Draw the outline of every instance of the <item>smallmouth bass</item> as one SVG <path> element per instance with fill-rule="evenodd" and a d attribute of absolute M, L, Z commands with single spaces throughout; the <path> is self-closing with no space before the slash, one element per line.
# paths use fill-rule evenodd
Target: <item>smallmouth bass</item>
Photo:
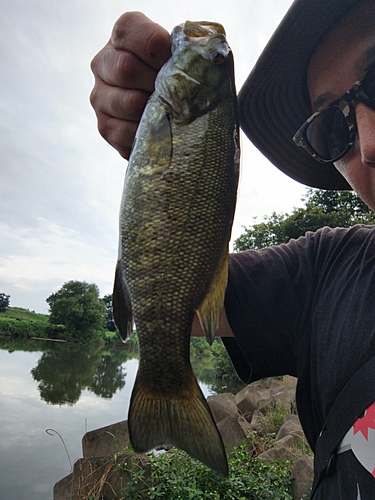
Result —
<path fill-rule="evenodd" d="M 135 452 L 146 452 L 161 446 L 176 446 L 224 476 L 228 475 L 227 459 L 223 444 L 206 401 L 193 374 L 189 354 L 192 321 L 196 311 L 208 341 L 212 343 L 223 305 L 228 273 L 228 247 L 235 207 L 239 170 L 239 142 L 237 101 L 235 89 L 233 57 L 222 26 L 216 23 L 188 21 L 174 28 L 171 36 L 172 56 L 159 72 L 155 84 L 155 90 L 148 102 L 138 128 L 126 174 L 120 213 L 120 242 L 113 297 L 114 320 L 124 341 L 131 333 L 134 320 L 137 332 L 140 358 L 138 371 L 131 398 L 128 420 L 130 439 Z"/>

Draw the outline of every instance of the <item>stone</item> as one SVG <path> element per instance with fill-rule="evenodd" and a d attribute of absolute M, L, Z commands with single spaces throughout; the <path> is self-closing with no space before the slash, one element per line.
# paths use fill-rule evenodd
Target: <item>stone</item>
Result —
<path fill-rule="evenodd" d="M 83 458 L 95 457 L 112 456 L 121 451 L 128 446 L 130 442 L 127 421 L 126 420 L 120 422 L 87 432 L 82 439 Z"/>
<path fill-rule="evenodd" d="M 207 397 L 207 402 L 210 408 L 214 418 L 215 422 L 217 423 L 229 416 L 238 416 L 238 409 L 236 405 L 235 396 L 231 393 L 224 393 L 216 395 Z"/>
<path fill-rule="evenodd" d="M 297 425 L 301 426 L 300 420 L 298 415 L 290 413 L 289 413 L 284 416 L 284 423 L 291 421 L 295 422 Z"/>
<path fill-rule="evenodd" d="M 296 387 L 298 379 L 296 377 L 289 375 L 284 375 L 283 378 L 283 385 L 286 387 Z"/>
<path fill-rule="evenodd" d="M 258 406 L 257 408 L 260 412 L 265 413 L 269 410 L 270 407 L 274 406 L 274 402 L 275 402 L 270 390 L 269 389 L 266 389 L 259 391 L 258 395 L 259 399 L 258 402 Z"/>
<path fill-rule="evenodd" d="M 296 462 L 292 470 L 291 479 L 292 495 L 294 500 L 304 500 L 309 498 L 311 490 L 314 472 L 313 456 L 307 455 L 302 455 Z"/>
<path fill-rule="evenodd" d="M 284 461 L 295 461 L 297 457 L 298 449 L 298 444 L 297 439 L 293 436 L 286 436 L 280 440 L 271 448 L 264 452 L 260 454 L 257 458 L 269 461 L 273 461 L 277 460 Z"/>
<path fill-rule="evenodd" d="M 273 397 L 274 401 L 280 404 L 280 403 L 287 408 L 288 407 L 290 407 L 295 404 L 295 387 L 282 387 L 277 391 L 273 393 Z"/>
<path fill-rule="evenodd" d="M 73 473 L 70 473 L 70 474 L 63 478 L 54 485 L 53 492 L 53 500 L 71 500 L 71 493 L 72 487 Z"/>
<path fill-rule="evenodd" d="M 282 381 L 277 379 L 271 378 L 269 378 L 263 381 L 264 385 L 264 387 L 270 389 L 273 394 L 274 394 L 279 391 L 279 390 L 284 388 L 284 385 Z"/>
<path fill-rule="evenodd" d="M 230 453 L 233 448 L 240 445 L 244 443 L 248 444 L 249 442 L 246 432 L 240 422 L 238 417 L 229 416 L 222 420 L 217 424 L 217 426 L 223 440 L 227 453 Z"/>
<path fill-rule="evenodd" d="M 242 389 L 235 397 L 235 401 L 238 408 L 241 413 L 249 420 L 254 412 L 255 410 L 262 409 L 270 403 L 271 399 L 271 393 L 270 389 L 266 388 L 262 384 L 254 383 L 256 384 L 251 384 Z"/>
<path fill-rule="evenodd" d="M 235 396 L 235 400 L 237 407 L 241 413 L 245 415 L 246 418 L 251 418 L 251 416 L 258 406 L 258 401 L 253 389 L 251 385 L 249 385 L 244 388 Z"/>
<path fill-rule="evenodd" d="M 259 410 L 264 413 L 268 410 L 270 406 L 280 403 L 289 408 L 295 404 L 295 379 L 289 380 L 288 381 L 286 386 L 283 381 L 271 378 L 270 378 L 269 379 L 258 381 L 248 385 L 241 390 L 235 397 L 236 404 L 240 412 L 250 421 L 254 411 Z"/>
<path fill-rule="evenodd" d="M 290 419 L 284 420 L 285 423 L 281 426 L 276 436 L 275 442 L 276 441 L 278 441 L 284 437 L 288 435 L 290 435 L 294 436 L 298 439 L 303 439 L 304 435 L 301 425 L 297 416 L 296 415 L 297 419 Z"/>
<path fill-rule="evenodd" d="M 144 455 L 139 455 L 131 453 L 127 453 L 118 457 L 116 462 L 108 457 L 100 457 L 82 458 L 76 461 L 74 465 L 73 472 L 72 491 L 71 500 L 78 500 L 91 497 L 96 499 L 115 500 L 123 497 L 125 489 L 131 478 L 130 471 L 138 472 L 143 469 L 142 482 L 151 476 L 151 466 L 148 458 Z M 140 481 L 139 486 L 142 486 Z"/>

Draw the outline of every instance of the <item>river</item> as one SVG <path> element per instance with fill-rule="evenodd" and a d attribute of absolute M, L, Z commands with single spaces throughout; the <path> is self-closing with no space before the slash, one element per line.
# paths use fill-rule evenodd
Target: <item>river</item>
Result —
<path fill-rule="evenodd" d="M 130 396 L 138 365 L 137 354 L 126 347 L 108 350 L 95 346 L 78 346 L 48 342 L 30 342 L 20 347 L 10 345 L 0 348 L 0 500 L 52 500 L 53 485 L 70 472 L 73 462 L 82 456 L 81 440 L 85 432 L 126 419 Z M 205 396 L 226 390 L 206 371 L 200 384 Z"/>

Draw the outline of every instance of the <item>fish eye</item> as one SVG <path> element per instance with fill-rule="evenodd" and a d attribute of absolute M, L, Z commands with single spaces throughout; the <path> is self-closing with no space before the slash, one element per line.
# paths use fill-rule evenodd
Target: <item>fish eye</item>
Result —
<path fill-rule="evenodd" d="M 222 52 L 218 50 L 213 50 L 210 55 L 211 57 L 212 62 L 215 64 L 220 64 L 224 62 L 225 58 L 225 54 Z"/>

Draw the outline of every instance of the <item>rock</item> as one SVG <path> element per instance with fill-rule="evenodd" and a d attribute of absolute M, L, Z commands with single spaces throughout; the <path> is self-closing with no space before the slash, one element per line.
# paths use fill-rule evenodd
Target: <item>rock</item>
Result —
<path fill-rule="evenodd" d="M 241 390 L 235 397 L 235 400 L 237 407 L 241 413 L 245 415 L 246 418 L 251 418 L 253 412 L 257 409 L 258 403 L 257 397 L 252 388 L 250 384 Z"/>
<path fill-rule="evenodd" d="M 283 378 L 283 385 L 286 387 L 293 387 L 295 388 L 297 384 L 297 380 L 299 380 L 295 377 L 290 375 L 284 375 Z"/>
<path fill-rule="evenodd" d="M 284 418 L 284 424 L 280 428 L 276 436 L 275 441 L 278 441 L 284 437 L 288 435 L 294 436 L 298 439 L 303 439 L 304 435 L 298 416 L 294 415 L 289 415 L 288 419 Z M 296 418 L 289 418 L 294 417 Z"/>
<path fill-rule="evenodd" d="M 314 472 L 313 457 L 308 455 L 304 455 L 299 458 L 296 462 L 293 468 L 291 476 L 292 495 L 294 500 L 303 500 L 308 499 L 310 494 Z"/>
<path fill-rule="evenodd" d="M 227 453 L 229 453 L 234 447 L 238 446 L 243 443 L 249 444 L 246 430 L 244 430 L 244 426 L 243 417 L 240 423 L 241 417 L 228 416 L 223 420 L 220 421 L 217 425 L 219 431 L 223 440 Z"/>
<path fill-rule="evenodd" d="M 270 389 L 272 393 L 273 394 L 274 394 L 279 391 L 279 390 L 284 388 L 284 385 L 282 381 L 277 379 L 271 378 L 269 378 L 263 381 L 263 383 L 264 387 Z"/>
<path fill-rule="evenodd" d="M 71 500 L 71 493 L 72 487 L 73 473 L 72 473 L 62 479 L 55 484 L 53 490 L 53 499 L 56 500 Z"/>
<path fill-rule="evenodd" d="M 248 385 L 240 391 L 235 397 L 236 404 L 240 412 L 250 421 L 253 414 L 257 409 L 264 413 L 268 410 L 270 406 L 275 406 L 278 402 L 282 404 L 287 408 L 295 404 L 295 379 L 289 380 L 286 386 L 282 381 L 270 378 L 270 379 L 258 381 Z"/>
<path fill-rule="evenodd" d="M 238 416 L 238 422 L 239 424 L 242 428 L 246 435 L 246 437 L 253 428 L 249 422 L 242 416 Z"/>
<path fill-rule="evenodd" d="M 235 396 L 231 393 L 224 393 L 216 395 L 207 397 L 207 402 L 210 408 L 214 418 L 215 422 L 217 423 L 229 416 L 238 416 L 238 409 L 236 405 Z"/>
<path fill-rule="evenodd" d="M 260 454 L 257 458 L 269 461 L 273 461 L 277 460 L 284 461 L 291 460 L 296 460 L 297 456 L 298 444 L 297 439 L 293 436 L 286 436 L 280 440 L 271 448 L 264 452 Z"/>
<path fill-rule="evenodd" d="M 259 393 L 258 410 L 263 413 L 266 413 L 269 409 L 270 407 L 274 406 L 275 401 L 270 390 L 266 389 L 265 389 Z"/>
<path fill-rule="evenodd" d="M 100 457 L 84 458 L 80 459 L 75 462 L 73 472 L 72 491 L 71 500 L 80 500 L 83 498 L 89 498 L 89 494 L 93 498 L 104 498 L 107 500 L 114 500 L 118 498 L 122 498 L 124 494 L 124 489 L 131 479 L 130 471 L 139 472 L 140 468 L 145 471 L 141 481 L 143 481 L 151 476 L 151 466 L 148 458 L 144 455 L 138 455 L 130 453 L 119 456 L 116 463 L 107 457 Z"/>
<path fill-rule="evenodd" d="M 287 408 L 288 407 L 290 407 L 295 404 L 295 387 L 283 387 L 277 391 L 273 393 L 273 400 L 276 402 L 280 403 Z"/>
<path fill-rule="evenodd" d="M 297 425 L 301 426 L 300 421 L 298 415 L 289 413 L 284 416 L 284 423 L 291 421 L 295 422 Z"/>
<path fill-rule="evenodd" d="M 235 397 L 235 401 L 238 408 L 241 413 L 249 420 L 254 412 L 255 410 L 263 408 L 270 402 L 271 398 L 271 392 L 269 389 L 265 388 L 257 383 L 251 384 L 242 389 Z"/>
<path fill-rule="evenodd" d="M 83 456 L 84 458 L 95 457 L 112 456 L 121 451 L 129 445 L 129 435 L 127 422 L 126 420 L 88 432 L 82 437 L 82 444 Z"/>

